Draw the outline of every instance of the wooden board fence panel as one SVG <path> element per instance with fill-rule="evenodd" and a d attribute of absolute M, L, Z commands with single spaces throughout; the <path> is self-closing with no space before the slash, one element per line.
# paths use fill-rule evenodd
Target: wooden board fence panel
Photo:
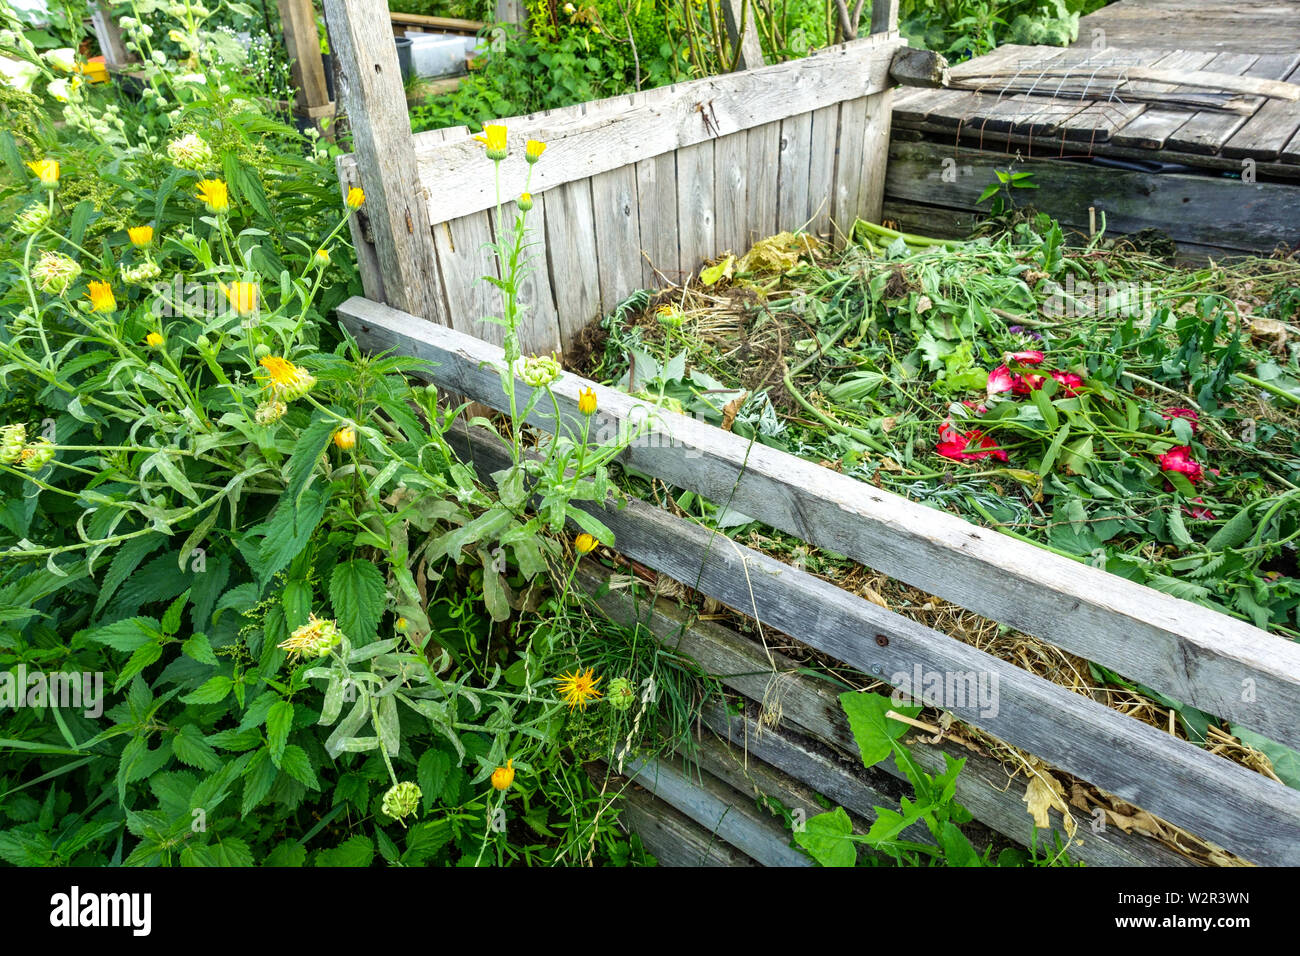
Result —
<path fill-rule="evenodd" d="M 728 250 L 739 255 L 751 246 L 750 231 L 751 213 L 750 184 L 753 174 L 748 162 L 748 139 L 745 131 L 718 138 L 714 144 L 715 174 L 715 195 L 717 215 L 715 226 L 715 252 L 720 254 Z"/>
<path fill-rule="evenodd" d="M 655 858 L 661 867 L 752 867 L 757 865 L 752 859 L 706 830 L 670 804 L 643 790 L 633 787 L 626 790 L 622 797 L 623 818 L 632 830 L 640 836 L 645 847 Z"/>
<path fill-rule="evenodd" d="M 749 130 L 746 135 L 747 139 L 748 166 L 751 178 L 749 190 L 750 202 L 750 241 L 777 233 L 779 219 L 777 210 L 778 192 L 778 166 L 777 159 L 781 146 L 781 124 L 778 120 Z"/>
<path fill-rule="evenodd" d="M 800 664 L 714 621 L 696 620 L 694 612 L 667 600 L 632 593 L 626 582 L 622 588 L 603 570 L 584 563 L 575 579 L 609 618 L 628 627 L 639 622 L 666 647 L 692 658 L 729 688 L 746 696 L 756 709 L 769 699 L 775 680 L 781 709 L 781 726 L 746 735 L 745 744 L 757 757 L 821 789 L 822 793 L 849 807 L 891 805 L 904 776 L 891 760 L 866 770 L 856 758 L 853 737 L 833 686 L 800 672 Z M 1025 779 L 1010 780 L 1002 763 L 946 739 L 936 742 L 926 737 L 910 742 L 913 757 L 928 773 L 942 773 L 946 756 L 967 761 L 957 784 L 957 798 L 982 822 L 1025 847 L 1035 838 L 1024 800 Z M 1071 858 L 1094 866 L 1190 866 L 1188 859 L 1145 837 L 1109 827 L 1070 849 Z M 850 780 L 843 780 L 833 769 L 840 762 L 789 736 L 791 727 L 833 750 L 852 756 Z M 1052 812 L 1054 829 L 1037 834 L 1041 845 L 1069 842 L 1058 813 Z M 712 711 L 705 711 L 704 723 L 722 733 Z"/>
<path fill-rule="evenodd" d="M 812 115 L 809 181 L 808 187 L 810 223 L 808 229 L 819 235 L 824 235 L 828 232 L 834 196 L 834 181 L 840 107 L 838 105 L 814 111 Z"/>
<path fill-rule="evenodd" d="M 778 197 L 777 201 L 778 223 L 791 230 L 803 227 L 808 219 L 809 203 L 809 177 L 812 143 L 812 114 L 801 114 L 782 121 L 778 170 Z"/>
<path fill-rule="evenodd" d="M 677 190 L 679 241 L 678 271 L 682 277 L 690 276 L 701 263 L 716 252 L 715 223 L 714 143 L 710 141 L 677 150 Z"/>
<path fill-rule="evenodd" d="M 678 217 L 676 168 L 675 155 L 665 154 L 636 162 L 636 171 L 640 209 L 641 248 L 643 255 L 642 276 L 645 287 L 652 288 L 678 281 Z"/>
<path fill-rule="evenodd" d="M 601 312 L 607 314 L 630 292 L 640 287 L 642 279 L 642 259 L 640 255 L 640 227 L 638 191 L 635 167 L 625 167 L 592 177 L 591 181 L 597 252 L 597 264 Z M 571 263 L 573 269 L 589 268 L 591 264 Z"/>
<path fill-rule="evenodd" d="M 489 212 L 483 211 L 438 224 L 432 231 L 439 264 L 444 274 L 443 280 L 453 329 L 500 346 L 504 337 L 504 328 L 482 320 L 485 316 L 500 315 L 500 299 L 497 289 L 481 279 L 487 275 L 497 276 L 496 259 L 490 247 L 494 237 Z"/>
<path fill-rule="evenodd" d="M 563 413 L 577 420 L 578 389 L 592 386 L 600 402 L 592 434 L 613 436 L 623 429 L 649 426 L 622 454 L 632 467 L 731 507 L 808 542 L 848 556 L 883 573 L 1092 660 L 1160 692 L 1292 746 L 1300 745 L 1300 647 L 1244 622 L 1019 541 L 693 419 L 657 408 L 609 388 L 566 374 L 553 388 Z M 368 300 L 353 298 L 340 306 L 340 317 L 363 344 L 376 350 L 392 348 L 438 362 L 437 379 L 448 387 L 499 409 L 505 404 L 493 363 L 501 362 L 500 349 Z M 539 427 L 555 427 L 540 411 L 531 420 Z M 1252 681 L 1253 694 L 1243 693 L 1244 679 Z"/>
<path fill-rule="evenodd" d="M 621 507 L 616 503 L 583 505 L 609 527 L 621 554 L 670 577 L 877 679 L 905 690 L 912 674 L 937 675 L 945 682 L 959 676 L 964 684 L 994 689 L 987 693 L 953 693 L 952 699 L 929 701 L 927 687 L 913 688 L 910 693 L 1003 740 L 1249 860 L 1266 865 L 1294 865 L 1300 861 L 1300 793 L 1011 664 L 839 588 L 822 579 L 634 498 Z M 496 435 L 470 434 L 475 463 L 490 472 L 508 464 Z"/>
<path fill-rule="evenodd" d="M 551 276 L 555 279 L 554 291 L 559 319 L 559 339 L 566 350 L 586 321 L 575 321 L 576 316 L 592 316 L 600 311 L 600 288 L 596 278 L 598 268 L 597 241 L 591 185 L 587 180 L 564 184 L 546 195 L 548 214 L 545 252 L 549 258 Z M 547 260 L 538 251 L 534 268 L 545 268 Z M 586 277 L 586 281 L 574 281 L 575 272 Z"/>

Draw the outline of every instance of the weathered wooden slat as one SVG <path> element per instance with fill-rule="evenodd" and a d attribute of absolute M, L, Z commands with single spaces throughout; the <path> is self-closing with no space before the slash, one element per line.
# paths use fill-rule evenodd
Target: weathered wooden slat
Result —
<path fill-rule="evenodd" d="M 714 143 L 710 141 L 677 150 L 677 193 L 679 240 L 678 270 L 682 276 L 688 276 L 697 270 L 704 260 L 716 254 L 715 221 L 715 170 Z"/>
<path fill-rule="evenodd" d="M 611 389 L 566 374 L 552 389 L 564 413 L 575 417 L 579 388 L 594 387 L 599 403 L 593 434 L 613 437 L 622 428 L 653 425 L 622 453 L 628 465 L 738 510 L 811 543 L 848 556 L 888 575 L 1074 652 L 1185 703 L 1249 727 L 1293 747 L 1300 744 L 1300 647 L 1231 617 L 1167 595 L 997 533 L 693 419 L 658 409 Z M 493 364 L 502 361 L 499 348 L 367 300 L 354 297 L 339 307 L 340 318 L 368 349 L 392 348 L 437 362 L 437 381 L 499 409 L 505 402 Z M 1254 680 L 1255 693 L 1243 700 L 1242 679 Z M 540 411 L 532 420 L 539 427 L 555 427 Z"/>
<path fill-rule="evenodd" d="M 739 47 L 736 63 L 736 69 L 741 70 L 755 69 L 766 65 L 755 20 L 754 12 L 747 0 L 724 0 L 720 4 L 729 41 L 735 46 Z"/>
<path fill-rule="evenodd" d="M 809 229 L 817 235 L 828 235 L 834 195 L 835 155 L 838 135 L 839 105 L 815 110 L 812 115 L 808 202 L 811 219 Z"/>
<path fill-rule="evenodd" d="M 498 276 L 497 257 L 489 245 L 494 241 L 490 213 L 483 211 L 433 226 L 432 233 L 453 328 L 499 346 L 504 340 L 504 327 L 482 320 L 486 317 L 502 315 L 502 306 L 498 290 L 485 280 L 484 276 Z"/>
<path fill-rule="evenodd" d="M 341 64 L 339 98 L 347 107 L 362 185 L 367 195 L 364 210 L 371 224 L 386 300 L 398 308 L 433 321 L 450 324 L 447 301 L 439 275 L 431 226 L 431 220 L 421 188 L 398 60 L 383 0 L 325 0 L 324 9 L 331 25 L 334 58 Z"/>
<path fill-rule="evenodd" d="M 834 190 L 831 214 L 837 248 L 841 248 L 848 238 L 854 222 L 861 214 L 862 203 L 861 198 L 863 163 L 862 151 L 865 141 L 867 118 L 867 102 L 865 98 L 841 103 L 835 158 Z"/>
<path fill-rule="evenodd" d="M 110 0 L 96 0 L 91 9 L 92 23 L 101 52 L 105 59 L 105 67 L 112 71 L 122 70 L 130 63 L 131 57 L 126 49 L 118 19 L 112 13 Z"/>
<path fill-rule="evenodd" d="M 714 180 L 716 210 L 715 243 L 717 253 L 729 251 L 739 255 L 749 248 L 750 216 L 749 183 L 751 174 L 748 162 L 748 133 L 737 133 L 717 139 L 714 144 L 715 167 Z"/>
<path fill-rule="evenodd" d="M 617 537 L 615 544 L 625 556 L 654 568 L 868 674 L 895 685 L 914 674 L 968 675 L 998 689 L 987 702 L 944 700 L 941 705 L 957 717 L 1204 838 L 1260 864 L 1293 865 L 1300 860 L 1300 793 L 885 609 L 807 573 L 634 499 L 621 509 L 610 507 L 598 512 Z"/>
<path fill-rule="evenodd" d="M 625 504 L 584 505 L 608 525 L 620 552 L 828 655 L 896 687 L 905 688 L 914 674 L 937 675 L 941 683 L 957 679 L 985 690 L 955 693 L 949 699 L 929 700 L 925 686 L 909 692 L 975 726 L 1164 819 L 1258 863 L 1287 866 L 1300 860 L 1300 793 L 1210 753 L 839 588 L 831 583 L 634 498 Z M 475 462 L 493 471 L 508 464 L 497 437 L 488 433 L 470 434 Z"/>
<path fill-rule="evenodd" d="M 793 231 L 803 227 L 808 220 L 809 206 L 809 172 L 810 168 L 812 119 L 811 114 L 803 114 L 782 120 L 780 146 L 777 162 L 778 174 L 777 209 L 778 229 Z"/>
<path fill-rule="evenodd" d="M 1112 135 L 1111 141 L 1117 145 L 1134 146 L 1150 149 L 1160 149 L 1171 134 L 1190 119 L 1194 112 L 1183 108 L 1176 109 L 1150 106 L 1146 111 Z M 1199 69 L 1213 60 L 1215 55 L 1209 52 L 1181 50 L 1173 53 L 1159 62 L 1163 69 Z"/>
<path fill-rule="evenodd" d="M 834 766 L 844 767 L 846 762 L 818 754 L 783 731 L 766 728 L 763 736 L 750 734 L 745 743 L 760 758 L 805 781 L 814 782 L 826 794 L 849 808 L 892 804 L 888 799 L 877 801 L 871 794 L 896 795 L 904 774 L 889 760 L 870 769 L 862 768 L 847 720 L 838 701 L 839 689 L 803 673 L 798 663 L 714 621 L 696 620 L 692 611 L 666 599 L 652 600 L 623 588 L 611 588 L 609 573 L 584 563 L 575 579 L 607 616 L 628 627 L 638 622 L 670 649 L 693 659 L 728 687 L 759 703 L 768 699 L 772 686 L 778 686 L 782 727 L 793 727 L 841 753 L 851 755 L 852 782 L 834 773 Z M 967 760 L 957 784 L 957 797 L 977 819 L 1025 847 L 1035 838 L 1023 798 L 1027 780 L 1010 778 L 1001 762 L 945 738 L 937 742 L 916 735 L 908 742 L 914 758 L 929 773 L 943 772 L 946 757 Z M 1095 866 L 1188 866 L 1192 862 L 1150 839 L 1110 827 L 1069 848 L 1070 858 Z M 1038 832 L 1039 846 L 1066 845 L 1068 837 L 1058 813 L 1052 812 L 1053 830 Z M 703 719 L 717 730 L 709 711 Z"/>
<path fill-rule="evenodd" d="M 1148 227 L 1159 228 L 1181 242 L 1192 242 L 1244 252 L 1270 252 L 1278 242 L 1295 242 L 1294 224 L 1300 216 L 1300 191 L 1284 184 L 1259 182 L 1252 184 L 1213 177 L 1179 174 L 1154 174 L 1036 158 L 1027 159 L 1020 168 L 1032 171 L 1040 188 L 1032 196 L 1036 207 L 1070 226 L 1087 228 L 1087 209 L 1092 206 L 1106 213 L 1108 227 L 1119 233 L 1132 233 Z M 1006 166 L 1004 154 L 970 149 L 954 150 L 953 145 L 922 142 L 905 143 L 896 140 L 890 146 L 887 191 L 891 198 L 930 204 L 940 195 L 944 205 L 973 212 L 980 209 L 978 199 L 984 185 L 994 180 L 994 170 Z M 941 160 L 956 155 L 963 171 L 969 166 L 972 175 L 960 175 L 954 183 L 943 182 Z"/>
<path fill-rule="evenodd" d="M 859 217 L 877 223 L 881 217 L 885 187 L 886 167 L 891 127 L 891 114 L 892 90 L 866 98 L 865 125 L 861 157 L 862 163 L 859 191 Z"/>
<path fill-rule="evenodd" d="M 567 350 L 575 337 L 588 322 L 600 313 L 601 303 L 598 273 L 597 242 L 591 183 L 585 180 L 565 184 L 546 194 L 546 209 L 547 248 L 558 317 L 560 338 L 563 348 Z"/>
<path fill-rule="evenodd" d="M 775 234 L 778 229 L 777 201 L 778 197 L 778 167 L 776 159 L 780 152 L 781 122 L 773 122 L 749 130 L 746 134 L 748 155 L 750 215 L 750 242 Z"/>
<path fill-rule="evenodd" d="M 531 188 L 534 193 L 740 131 L 883 90 L 889 87 L 888 68 L 893 52 L 904 44 L 896 35 L 880 35 L 835 46 L 803 58 L 743 72 L 708 77 L 613 100 L 618 109 L 611 113 L 601 100 L 587 105 L 586 111 L 571 106 L 534 119 L 504 120 L 510 131 L 511 153 L 501 165 L 502 182 L 522 184 L 525 173 L 523 141 L 530 137 L 548 142 L 547 155 L 534 169 Z M 419 156 L 420 178 L 428 190 L 428 215 L 435 223 L 493 205 L 497 172 L 472 139 L 440 144 L 426 144 Z"/>
<path fill-rule="evenodd" d="M 1194 153 L 1215 154 L 1233 132 L 1243 124 L 1246 117 L 1237 113 L 1214 110 L 1199 110 L 1192 115 L 1168 137 L 1166 143 L 1171 148 Z M 1216 72 L 1243 75 L 1256 68 L 1260 60 L 1259 55 L 1246 53 L 1221 53 L 1208 63 L 1208 69 Z"/>
<path fill-rule="evenodd" d="M 625 766 L 626 775 L 655 795 L 764 866 L 812 866 L 812 859 L 789 845 L 789 837 L 771 817 L 766 817 L 754 808 L 752 799 L 739 793 L 707 774 L 692 773 L 675 758 L 647 758 L 630 759 Z"/>
<path fill-rule="evenodd" d="M 365 295 L 375 301 L 387 301 L 382 273 L 372 236 L 367 237 L 366 225 L 369 221 L 364 212 L 360 211 L 349 217 L 350 232 Z M 353 156 L 340 156 L 336 161 L 336 169 L 340 184 L 342 197 L 344 201 L 352 188 L 362 186 Z"/>
<path fill-rule="evenodd" d="M 630 166 L 595 175 L 591 180 L 600 293 L 601 313 L 607 314 L 632 291 L 642 287 L 642 268 L 639 206 L 635 167 Z M 573 267 L 577 263 L 559 263 L 564 270 Z"/>
<path fill-rule="evenodd" d="M 544 195 L 533 196 L 533 207 L 525 216 L 525 247 L 523 255 L 523 273 L 519 286 L 518 299 L 522 312 L 519 328 L 520 344 L 524 354 L 549 354 L 560 351 L 562 346 L 558 315 L 551 283 L 546 240 L 546 203 Z M 520 212 L 517 202 L 503 204 L 503 228 L 511 231 Z"/>
<path fill-rule="evenodd" d="M 678 281 L 679 235 L 676 166 L 675 154 L 666 154 L 637 162 L 636 171 L 639 202 L 643 281 L 645 288 L 658 288 Z"/>
<path fill-rule="evenodd" d="M 1263 161 L 1271 161 L 1277 159 L 1292 137 L 1300 128 L 1300 103 L 1269 99 L 1231 137 L 1221 148 L 1222 155 L 1233 158 L 1251 158 Z M 1300 68 L 1293 63 L 1289 76 L 1290 83 L 1300 83 Z"/>
<path fill-rule="evenodd" d="M 668 867 L 752 867 L 757 865 L 752 859 L 706 830 L 666 802 L 645 791 L 630 787 L 622 796 L 623 819 L 661 866 Z"/>

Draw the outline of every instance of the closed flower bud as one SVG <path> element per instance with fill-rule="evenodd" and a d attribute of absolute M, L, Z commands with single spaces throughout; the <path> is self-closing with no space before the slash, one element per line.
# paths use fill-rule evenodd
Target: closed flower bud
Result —
<path fill-rule="evenodd" d="M 25 446 L 20 453 L 18 461 L 19 466 L 26 470 L 35 472 L 41 469 L 53 459 L 55 451 L 54 447 L 46 438 L 39 438 Z"/>
<path fill-rule="evenodd" d="M 339 449 L 347 451 L 356 447 L 357 435 L 354 428 L 348 426 L 338 429 L 333 436 L 333 442 Z"/>
<path fill-rule="evenodd" d="M 31 270 L 31 276 L 44 292 L 61 296 L 81 274 L 82 270 L 78 263 L 66 255 L 58 252 L 45 251 Z"/>
<path fill-rule="evenodd" d="M 526 192 L 521 194 L 517 202 L 519 209 L 524 212 L 528 212 L 533 208 L 534 202 L 531 193 Z"/>
<path fill-rule="evenodd" d="M 636 701 L 635 688 L 629 680 L 620 677 L 611 679 L 607 688 L 607 699 L 613 708 L 621 712 L 630 709 Z"/>
<path fill-rule="evenodd" d="M 583 532 L 578 535 L 575 540 L 575 547 L 580 555 L 585 555 L 594 550 L 598 545 L 598 541 L 589 533 Z"/>
<path fill-rule="evenodd" d="M 18 423 L 0 427 L 0 464 L 10 464 L 18 460 L 26 443 L 26 430 L 25 425 Z"/>
<path fill-rule="evenodd" d="M 16 217 L 15 226 L 18 232 L 24 235 L 32 235 L 44 228 L 50 218 L 50 211 L 46 204 L 38 202 L 30 205 Z"/>
<path fill-rule="evenodd" d="M 594 414 L 597 409 L 597 396 L 591 388 L 583 388 L 579 394 L 578 406 L 581 414 L 588 416 Z"/>
<path fill-rule="evenodd" d="M 417 812 L 422 794 L 420 787 L 414 782 L 400 782 L 389 789 L 383 799 L 381 807 L 383 812 L 388 816 L 399 821 Z"/>
<path fill-rule="evenodd" d="M 262 403 L 255 409 L 254 420 L 258 425 L 267 426 L 278 422 L 287 411 L 287 405 L 280 401 L 272 399 Z"/>
<path fill-rule="evenodd" d="M 209 145 L 198 135 L 191 133 L 179 139 L 169 142 L 166 151 L 173 164 L 182 169 L 194 172 L 200 172 L 212 168 L 215 163 L 215 155 Z"/>
<path fill-rule="evenodd" d="M 159 332 L 150 332 L 146 337 L 145 341 L 148 346 L 156 348 L 162 346 L 164 343 L 164 338 Z"/>

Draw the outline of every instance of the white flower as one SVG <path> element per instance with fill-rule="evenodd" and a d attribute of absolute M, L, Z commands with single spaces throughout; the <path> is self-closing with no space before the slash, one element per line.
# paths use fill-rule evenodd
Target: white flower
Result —
<path fill-rule="evenodd" d="M 39 68 L 29 62 L 16 60 L 0 56 L 0 73 L 8 85 L 17 90 L 24 92 L 31 92 L 33 82 L 40 73 Z"/>
<path fill-rule="evenodd" d="M 42 56 L 52 67 L 63 72 L 73 72 L 76 68 L 76 58 L 75 51 L 71 48 L 60 48 L 47 51 Z"/>
<path fill-rule="evenodd" d="M 69 102 L 76 89 L 75 85 L 65 78 L 57 78 L 49 83 L 47 91 L 52 97 L 60 102 Z"/>
<path fill-rule="evenodd" d="M 160 50 L 155 50 L 152 55 L 152 58 L 155 64 L 162 66 L 167 63 L 167 58 L 164 52 Z"/>

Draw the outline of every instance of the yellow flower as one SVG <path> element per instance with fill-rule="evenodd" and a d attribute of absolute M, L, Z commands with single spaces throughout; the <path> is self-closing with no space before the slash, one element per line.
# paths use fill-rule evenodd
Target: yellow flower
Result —
<path fill-rule="evenodd" d="M 493 772 L 491 776 L 491 782 L 493 787 L 499 791 L 507 790 L 512 784 L 515 774 L 512 764 L 512 759 L 508 759 L 504 767 L 498 766 Z"/>
<path fill-rule="evenodd" d="M 313 261 L 318 266 L 322 268 L 329 265 L 331 261 L 331 254 L 326 248 L 320 248 L 315 252 Z"/>
<path fill-rule="evenodd" d="M 659 322 L 668 327 L 676 328 L 682 325 L 684 317 L 675 305 L 666 304 L 658 307 L 656 314 Z"/>
<path fill-rule="evenodd" d="M 35 161 L 30 161 L 26 164 L 38 178 L 44 187 L 51 190 L 57 188 L 60 176 L 60 165 L 57 160 L 47 159 L 42 159 Z"/>
<path fill-rule="evenodd" d="M 228 188 L 224 180 L 206 179 L 198 183 L 196 196 L 206 205 L 209 211 L 215 214 L 222 214 L 229 210 L 230 205 Z"/>
<path fill-rule="evenodd" d="M 117 310 L 117 303 L 110 284 L 102 281 L 90 281 L 88 285 L 88 298 L 90 299 L 92 311 L 99 313 L 111 313 Z"/>
<path fill-rule="evenodd" d="M 484 128 L 484 136 L 479 138 L 487 147 L 486 152 L 489 159 L 498 162 L 505 159 L 507 155 L 507 127 L 500 124 L 486 124 Z"/>
<path fill-rule="evenodd" d="M 597 547 L 599 542 L 589 533 L 583 532 L 578 535 L 575 540 L 575 547 L 579 554 L 584 555 L 588 554 Z"/>
<path fill-rule="evenodd" d="M 520 195 L 517 204 L 519 209 L 524 212 L 528 212 L 533 208 L 534 202 L 531 193 L 525 192 Z"/>
<path fill-rule="evenodd" d="M 581 414 L 591 416 L 597 409 L 597 396 L 591 388 L 583 388 L 579 394 L 578 407 Z"/>
<path fill-rule="evenodd" d="M 163 345 L 164 341 L 163 336 L 157 332 L 150 332 L 146 337 L 145 341 L 148 346 L 153 347 L 159 347 Z"/>
<path fill-rule="evenodd" d="M 355 429 L 349 426 L 341 428 L 334 433 L 333 437 L 333 441 L 336 446 L 342 450 L 346 451 L 355 448 L 357 437 Z"/>
<path fill-rule="evenodd" d="M 258 310 L 260 288 L 256 282 L 236 282 L 223 289 L 232 309 L 243 318 L 256 314 Z"/>
<path fill-rule="evenodd" d="M 562 674 L 558 680 L 557 687 L 561 698 L 572 710 L 575 706 L 584 711 L 588 702 L 603 696 L 596 686 L 602 679 L 594 676 L 594 669 L 589 668 L 584 672 L 580 669 L 576 669 L 571 673 Z"/>
<path fill-rule="evenodd" d="M 364 190 L 360 187 L 353 187 L 349 189 L 346 199 L 346 204 L 348 208 L 354 211 L 360 209 L 365 201 L 365 195 Z"/>
<path fill-rule="evenodd" d="M 298 367 L 291 362 L 279 356 L 266 356 L 260 360 L 260 365 L 268 372 L 269 378 L 266 386 L 273 398 L 283 401 L 292 401 L 302 397 L 314 386 L 316 379 L 305 370 Z"/>
<path fill-rule="evenodd" d="M 536 140 L 528 139 L 525 147 L 527 163 L 531 164 L 536 163 L 541 157 L 546 148 L 546 143 Z"/>
<path fill-rule="evenodd" d="M 154 230 L 152 226 L 145 225 L 129 228 L 127 231 L 128 237 L 133 246 L 137 248 L 143 248 L 147 247 L 152 243 L 154 235 Z"/>

